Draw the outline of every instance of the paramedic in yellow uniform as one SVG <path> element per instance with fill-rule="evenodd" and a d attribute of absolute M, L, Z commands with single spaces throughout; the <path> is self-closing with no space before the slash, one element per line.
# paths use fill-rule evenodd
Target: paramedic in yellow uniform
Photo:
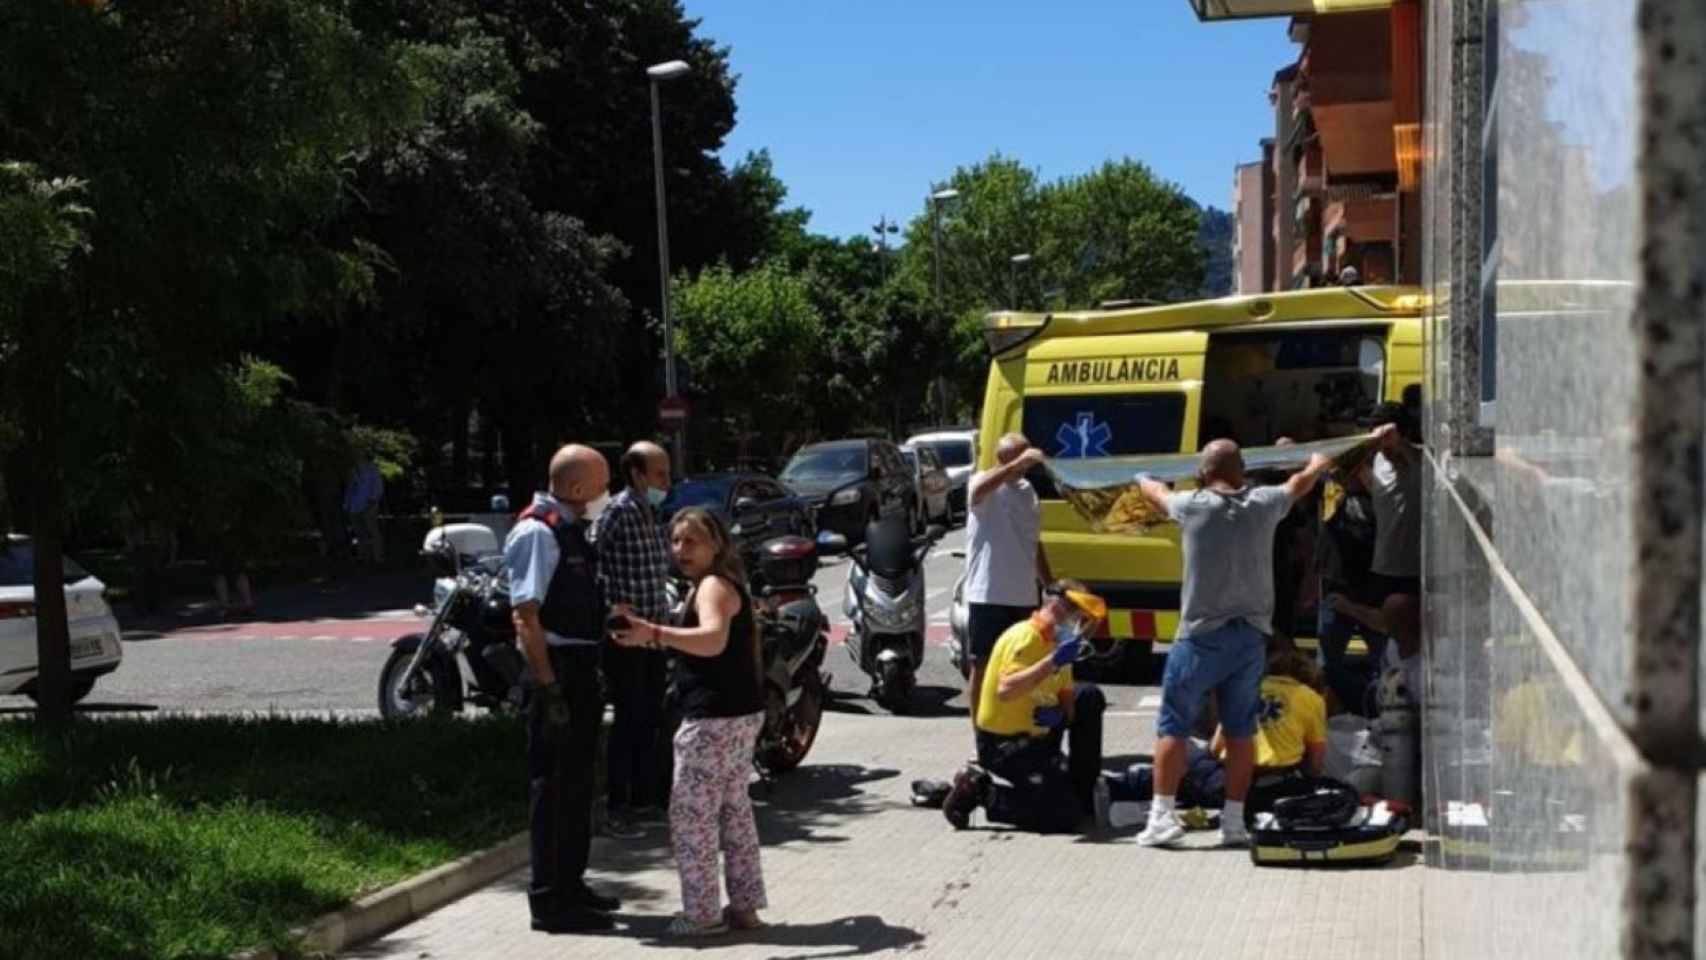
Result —
<path fill-rule="evenodd" d="M 1074 683 L 1072 665 L 1106 616 L 1106 603 L 1075 580 L 1056 581 L 1044 591 L 1044 604 L 1027 620 L 1008 628 L 995 644 L 984 677 L 975 722 L 979 762 L 959 771 L 943 807 L 946 818 L 959 830 L 967 826 L 971 811 L 982 805 L 990 821 L 1042 833 L 1075 832 L 1085 814 L 1105 825 L 1108 789 L 1100 778 L 1102 721 L 1107 701 L 1097 686 Z M 1069 755 L 1060 752 L 1064 739 Z"/>
<path fill-rule="evenodd" d="M 1322 682 L 1313 662 L 1289 643 L 1276 640 L 1272 645 L 1261 684 L 1258 705 L 1258 727 L 1255 739 L 1255 771 L 1246 811 L 1251 815 L 1271 808 L 1273 801 L 1307 788 L 1309 778 L 1322 776 L 1325 767 L 1327 732 L 1325 699 L 1318 690 Z M 1224 731 L 1217 729 L 1211 750 L 1224 760 L 1225 752 Z"/>

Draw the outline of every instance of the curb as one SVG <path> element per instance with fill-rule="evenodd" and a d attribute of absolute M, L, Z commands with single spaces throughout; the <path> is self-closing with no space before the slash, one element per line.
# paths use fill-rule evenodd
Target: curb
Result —
<path fill-rule="evenodd" d="M 524 831 L 488 849 L 465 856 L 358 899 L 346 907 L 324 915 L 309 924 L 292 930 L 289 934 L 302 954 L 309 956 L 333 954 L 388 933 L 498 879 L 529 861 L 529 835 Z M 234 954 L 230 960 L 282 960 L 278 951 L 271 947 L 257 947 Z"/>

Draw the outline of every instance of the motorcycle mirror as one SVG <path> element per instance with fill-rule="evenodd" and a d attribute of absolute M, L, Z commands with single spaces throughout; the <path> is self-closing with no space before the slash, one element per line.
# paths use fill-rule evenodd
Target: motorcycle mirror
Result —
<path fill-rule="evenodd" d="M 830 531 L 822 531 L 817 534 L 816 542 L 819 553 L 825 556 L 838 556 L 846 553 L 848 548 L 848 541 L 843 535 Z"/>

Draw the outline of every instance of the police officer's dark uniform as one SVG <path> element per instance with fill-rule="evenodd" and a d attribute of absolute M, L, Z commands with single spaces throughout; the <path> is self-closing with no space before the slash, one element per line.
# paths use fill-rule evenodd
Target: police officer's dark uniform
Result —
<path fill-rule="evenodd" d="M 604 629 L 605 608 L 595 577 L 594 551 L 586 536 L 589 523 L 571 517 L 556 500 L 538 494 L 532 506 L 521 514 L 505 548 L 512 576 L 512 598 L 517 604 L 536 599 L 541 579 L 546 583 L 539 610 L 557 686 L 566 705 L 567 724 L 551 723 L 555 693 L 536 689 L 529 702 L 527 757 L 530 798 L 531 871 L 529 902 L 534 928 L 558 931 L 609 929 L 612 922 L 600 912 L 617 909 L 618 901 L 593 893 L 582 880 L 589 856 L 594 767 L 602 712 L 597 676 L 599 643 Z M 549 534 L 556 545 L 554 569 L 533 569 L 548 564 L 550 551 L 529 540 Z M 525 523 L 536 520 L 545 530 Z"/>

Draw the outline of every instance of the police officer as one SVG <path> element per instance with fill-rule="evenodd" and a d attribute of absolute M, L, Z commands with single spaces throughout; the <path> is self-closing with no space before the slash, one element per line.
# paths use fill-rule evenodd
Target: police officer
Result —
<path fill-rule="evenodd" d="M 506 539 L 505 557 L 509 570 L 513 617 L 528 661 L 534 688 L 529 704 L 527 758 L 530 796 L 531 878 L 528 894 L 533 929 L 553 933 L 607 930 L 614 926 L 608 914 L 620 907 L 616 899 L 597 895 L 582 880 L 589 855 L 593 774 L 601 715 L 597 676 L 599 642 L 604 632 L 605 607 L 597 586 L 594 554 L 586 532 L 607 497 L 609 466 L 600 452 L 571 444 L 557 451 L 549 465 L 549 493 L 537 493 Z"/>

